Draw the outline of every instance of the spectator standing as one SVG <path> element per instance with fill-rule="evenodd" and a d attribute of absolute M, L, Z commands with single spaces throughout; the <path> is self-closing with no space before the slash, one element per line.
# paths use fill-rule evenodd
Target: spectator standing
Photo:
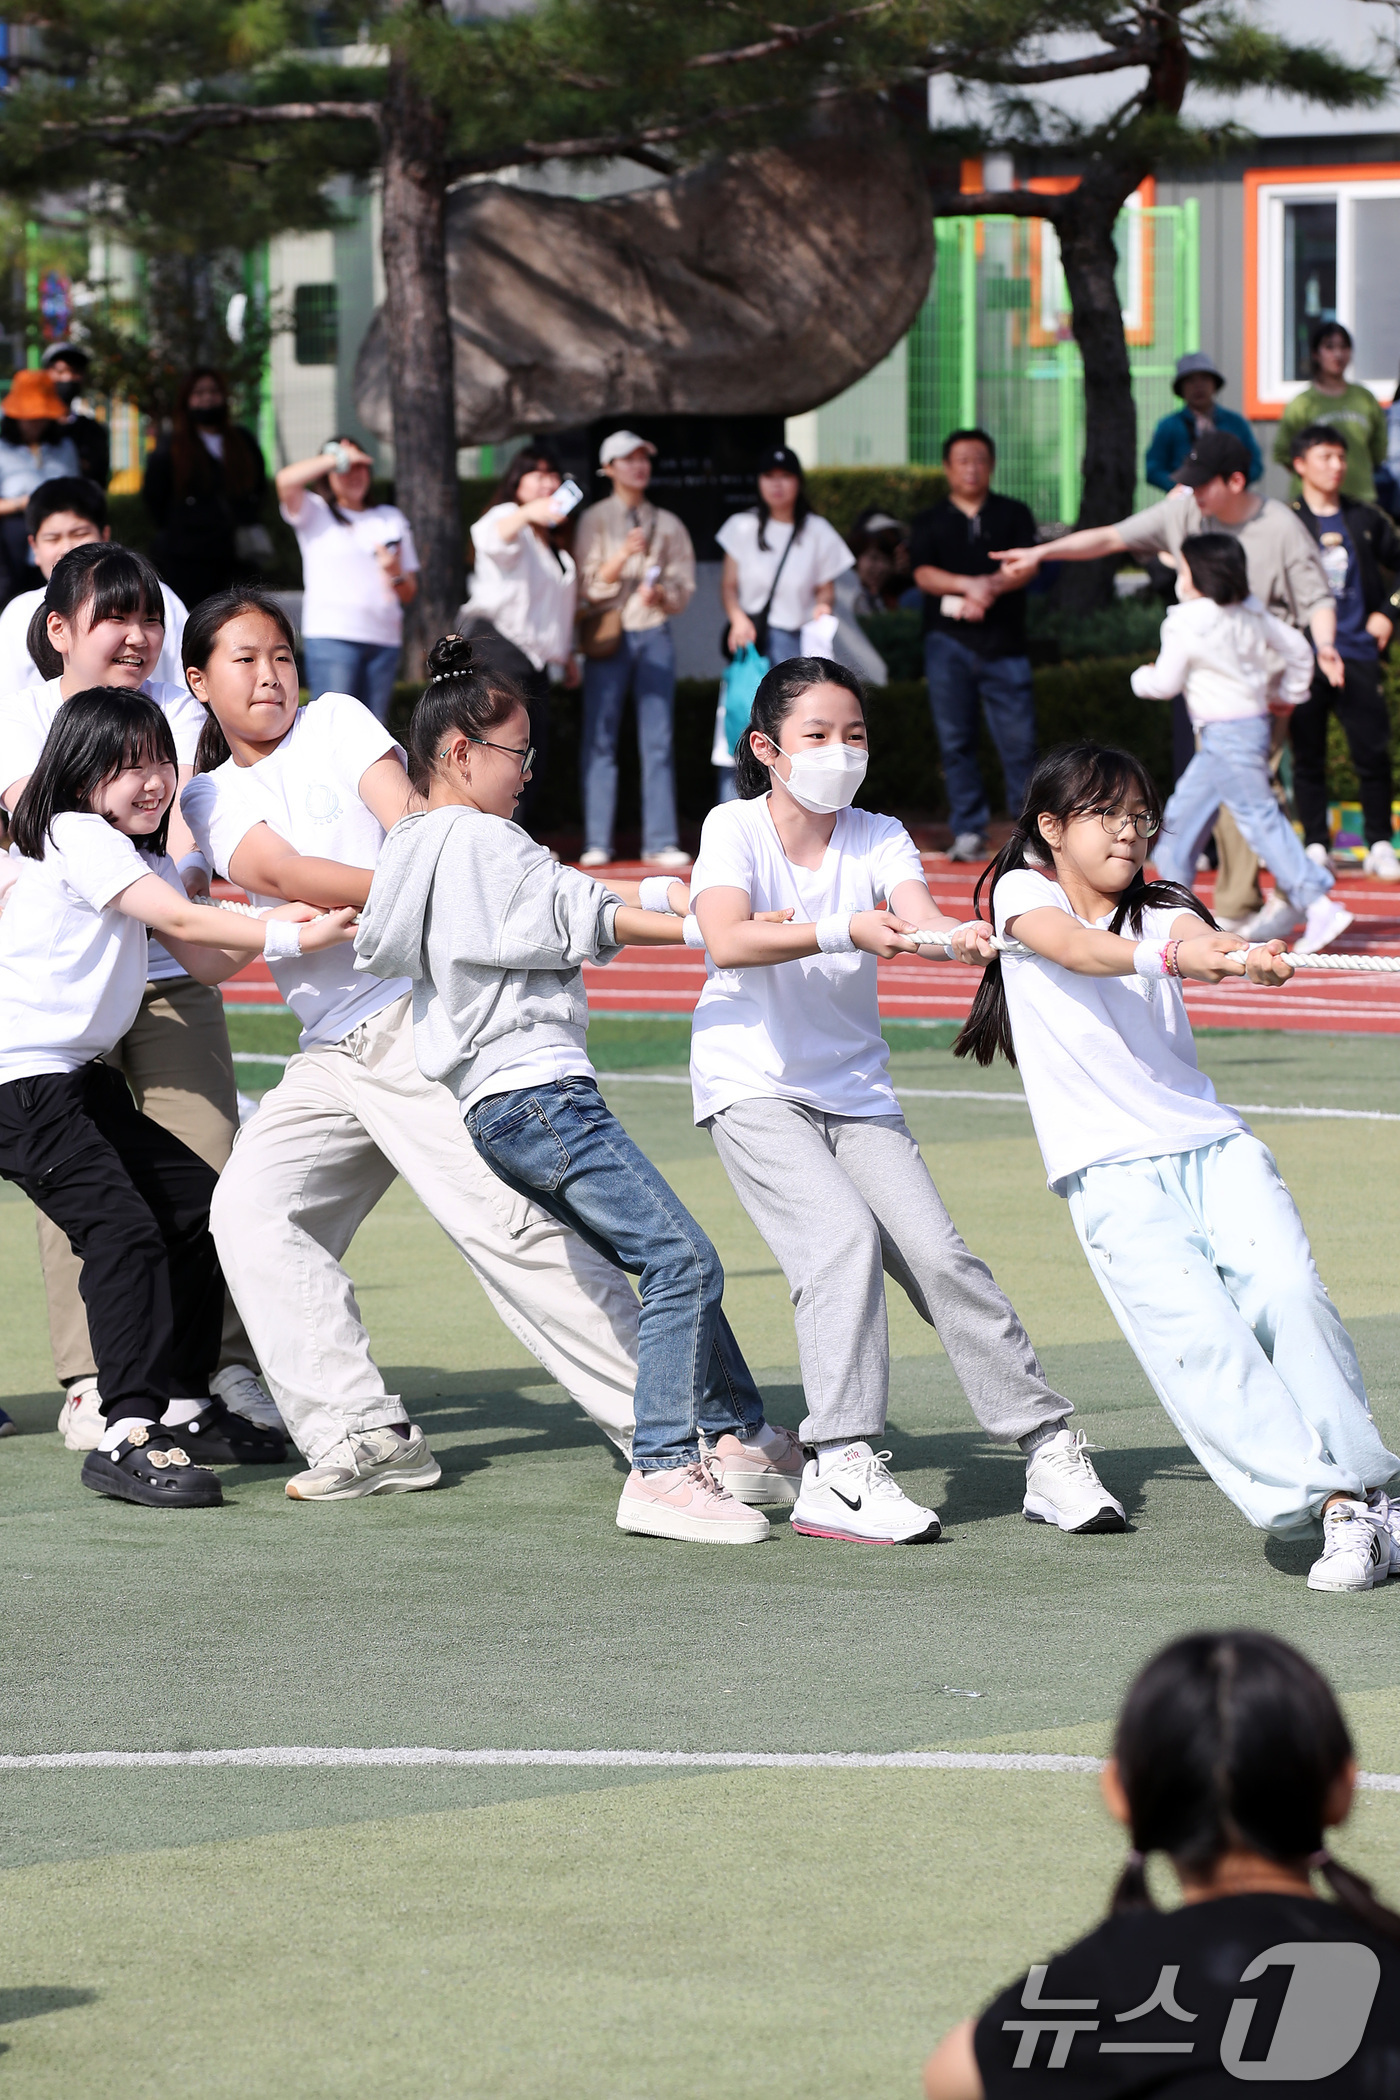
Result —
<path fill-rule="evenodd" d="M 1328 721 L 1333 710 L 1342 726 L 1360 783 L 1364 830 L 1368 848 L 1362 872 L 1388 882 L 1400 882 L 1400 859 L 1392 844 L 1392 777 L 1389 714 L 1381 682 L 1381 657 L 1393 635 L 1400 593 L 1392 594 L 1380 572 L 1400 572 L 1400 537 L 1381 510 L 1344 495 L 1349 446 L 1344 433 L 1328 424 L 1315 424 L 1298 433 L 1292 465 L 1302 491 L 1292 506 L 1316 542 L 1336 606 L 1336 646 L 1343 665 L 1344 683 L 1336 688 L 1319 672 L 1314 676 L 1310 697 L 1293 713 L 1290 726 L 1294 763 L 1294 794 L 1309 856 L 1326 865 L 1329 846 L 1326 768 Z"/>
<path fill-rule="evenodd" d="M 941 451 L 949 489 L 947 499 L 914 517 L 909 554 L 916 583 L 924 596 L 924 654 L 930 706 L 942 756 L 954 838 L 949 858 L 965 862 L 982 858 L 988 847 L 989 804 L 978 761 L 979 707 L 984 712 L 1003 767 L 1007 810 L 1017 814 L 1035 761 L 1034 695 L 1026 643 L 1025 590 L 1009 580 L 990 551 L 1007 543 L 1030 544 L 1037 528 L 1028 506 L 990 491 L 996 456 L 993 438 L 979 428 L 951 432 Z"/>
<path fill-rule="evenodd" d="M 612 494 L 581 514 L 575 548 L 582 615 L 580 639 L 585 658 L 580 766 L 585 832 L 582 866 L 602 866 L 612 859 L 617 783 L 617 747 L 623 707 L 630 689 L 636 706 L 641 773 L 642 858 L 660 868 L 687 868 L 692 858 L 679 847 L 675 792 L 674 737 L 675 652 L 669 622 L 687 606 L 695 589 L 694 549 L 682 521 L 646 500 L 656 447 L 625 429 L 607 436 L 600 449 L 600 469 L 612 485 Z"/>
<path fill-rule="evenodd" d="M 1183 406 L 1159 420 L 1146 454 L 1145 471 L 1148 484 L 1169 493 L 1175 485 L 1176 472 L 1199 438 L 1214 430 L 1238 437 L 1250 455 L 1249 483 L 1257 482 L 1265 472 L 1263 459 L 1249 423 L 1237 413 L 1218 404 L 1217 396 L 1227 383 L 1207 353 L 1195 350 L 1178 359 L 1172 388 Z"/>
<path fill-rule="evenodd" d="M 1348 441 L 1348 472 L 1341 493 L 1353 500 L 1373 504 L 1377 500 L 1373 468 L 1387 458 L 1388 438 L 1385 411 L 1369 389 L 1345 377 L 1354 350 L 1351 334 L 1338 320 L 1320 322 L 1311 339 L 1312 382 L 1288 404 L 1279 423 L 1273 450 L 1274 461 L 1292 468 L 1299 432 L 1310 426 L 1324 422 L 1341 431 Z M 1290 493 L 1296 500 L 1301 488 L 1295 472 Z"/>
<path fill-rule="evenodd" d="M 46 585 L 57 562 L 74 546 L 111 539 L 107 501 L 104 491 L 83 477 L 61 477 L 45 483 L 31 497 L 24 513 L 30 557 Z M 29 624 L 45 593 L 42 587 L 12 597 L 0 615 L 0 701 L 19 690 L 46 684 L 46 674 L 35 662 L 28 645 Z M 161 589 L 165 620 L 163 645 L 151 676 L 160 683 L 176 687 L 185 685 L 181 645 L 187 613 L 181 600 L 162 582 Z"/>
<path fill-rule="evenodd" d="M 313 701 L 328 691 L 350 694 L 367 706 L 381 723 L 387 722 L 402 649 L 404 609 L 416 596 L 419 564 L 410 523 L 396 505 L 369 503 L 373 462 L 352 438 L 331 438 L 319 454 L 279 469 L 275 483 L 283 517 L 296 533 L 302 558 L 304 591 L 301 624 L 306 679 Z"/>
<path fill-rule="evenodd" d="M 550 666 L 559 667 L 565 688 L 577 688 L 581 678 L 573 650 L 578 577 L 572 555 L 558 543 L 559 529 L 567 513 L 556 500 L 564 478 L 557 458 L 549 446 L 529 444 L 514 457 L 496 490 L 490 508 L 470 527 L 475 559 L 469 599 L 459 613 L 458 630 L 473 642 L 475 655 L 514 683 L 526 700 L 535 755 L 530 778 L 517 803 L 514 821 L 527 828 L 549 762 Z"/>
<path fill-rule="evenodd" d="M 860 513 L 847 540 L 854 559 L 854 568 L 836 581 L 836 610 L 847 619 L 861 619 L 900 609 L 901 598 L 911 587 L 908 553 L 908 528 L 877 506 Z"/>
<path fill-rule="evenodd" d="M 62 425 L 63 434 L 72 440 L 77 453 L 80 473 L 101 490 L 106 490 L 110 477 L 110 439 L 107 427 L 81 405 L 85 385 L 91 362 L 88 352 L 80 345 L 69 340 L 49 345 L 42 355 L 41 368 L 49 373 L 66 410 Z"/>
<path fill-rule="evenodd" d="M 7 597 L 31 581 L 24 515 L 29 498 L 42 483 L 57 476 L 76 476 L 79 471 L 78 451 L 61 429 L 67 409 L 49 372 L 21 368 L 0 406 L 0 538 L 7 574 L 3 581 Z"/>
<path fill-rule="evenodd" d="M 776 446 L 763 453 L 757 467 L 758 505 L 729 517 L 715 537 L 724 554 L 720 594 L 728 620 L 727 645 L 731 655 L 752 644 L 771 666 L 802 654 L 802 627 L 820 615 L 834 613 L 836 579 L 855 567 L 855 556 L 828 521 L 813 510 L 806 493 L 804 472 L 798 455 L 786 446 Z M 734 760 L 724 731 L 724 699 L 721 693 L 713 752 L 720 802 L 736 799 Z"/>
<path fill-rule="evenodd" d="M 239 574 L 238 533 L 258 523 L 266 484 L 265 462 L 252 431 L 230 420 L 228 390 L 222 374 L 211 368 L 197 368 L 181 386 L 171 430 L 150 456 L 143 483 L 143 499 L 157 530 L 151 548 L 156 567 L 189 607 L 230 586 Z"/>

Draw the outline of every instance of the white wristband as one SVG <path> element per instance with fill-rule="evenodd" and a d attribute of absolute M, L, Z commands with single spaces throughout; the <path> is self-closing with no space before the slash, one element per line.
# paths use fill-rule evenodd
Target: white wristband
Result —
<path fill-rule="evenodd" d="M 826 954 L 838 954 L 855 952 L 855 945 L 850 931 L 852 914 L 837 912 L 825 916 L 816 922 L 815 931 L 819 952 Z"/>
<path fill-rule="evenodd" d="M 301 954 L 301 926 L 299 922 L 270 919 L 266 922 L 266 929 L 263 955 L 269 961 L 290 959 Z"/>
<path fill-rule="evenodd" d="M 661 876 L 644 877 L 639 884 L 639 908 L 647 912 L 671 914 L 672 909 L 669 899 L 669 894 L 672 878 Z"/>
<path fill-rule="evenodd" d="M 1141 940 L 1134 948 L 1133 964 L 1135 975 L 1150 979 L 1162 979 L 1168 976 L 1165 959 L 1165 943 Z"/>
<path fill-rule="evenodd" d="M 683 939 L 686 946 L 693 949 L 703 950 L 706 944 L 696 916 L 693 912 L 686 915 L 683 924 Z"/>

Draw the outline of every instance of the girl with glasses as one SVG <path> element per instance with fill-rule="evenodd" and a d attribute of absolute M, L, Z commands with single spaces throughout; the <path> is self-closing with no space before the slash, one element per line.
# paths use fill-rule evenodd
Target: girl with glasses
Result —
<path fill-rule="evenodd" d="M 996 935 L 1011 946 L 988 966 L 954 1053 L 989 1065 L 999 1052 L 1020 1069 L 1052 1192 L 1063 1196 L 1096 1280 L 1167 1413 L 1202 1465 L 1253 1525 L 1282 1537 L 1324 1534 L 1308 1586 L 1329 1592 L 1369 1589 L 1400 1570 L 1400 1517 L 1380 1491 L 1400 1467 L 1382 1442 L 1370 1412 L 1354 1346 L 1320 1280 L 1300 1217 L 1269 1153 L 1198 1068 L 1180 981 L 1246 976 L 1257 985 L 1282 985 L 1293 973 L 1280 941 L 1251 946 L 1215 929 L 1207 911 L 1180 882 L 1145 879 L 1144 864 L 1162 815 L 1156 788 L 1138 759 L 1084 742 L 1049 753 L 1036 768 L 1015 833 L 976 887 L 988 886 Z"/>
<path fill-rule="evenodd" d="M 1197 740 L 1196 754 L 1180 776 L 1166 809 L 1154 859 L 1161 878 L 1189 889 L 1199 852 L 1225 805 L 1247 842 L 1271 873 L 1288 904 L 1280 914 L 1268 907 L 1270 923 L 1249 928 L 1263 937 L 1306 918 L 1305 929 L 1293 944 L 1299 953 L 1318 952 L 1350 925 L 1353 915 L 1332 900 L 1333 874 L 1308 857 L 1274 796 L 1269 767 L 1272 715 L 1285 716 L 1310 697 L 1316 662 L 1306 637 L 1268 612 L 1249 590 L 1245 552 L 1238 539 L 1224 533 L 1190 535 L 1182 543 L 1177 582 L 1178 603 L 1165 616 L 1158 661 L 1132 673 L 1133 691 L 1141 698 L 1169 699 L 1182 692 Z"/>

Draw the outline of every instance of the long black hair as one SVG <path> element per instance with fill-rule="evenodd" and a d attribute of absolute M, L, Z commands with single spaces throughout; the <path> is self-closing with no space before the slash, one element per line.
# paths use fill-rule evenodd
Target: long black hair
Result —
<path fill-rule="evenodd" d="M 1098 807 L 1119 808 L 1131 797 L 1139 799 L 1160 828 L 1163 813 L 1161 798 L 1145 766 L 1131 753 L 1085 740 L 1055 748 L 1039 761 L 1027 786 L 1023 807 L 1011 838 L 976 882 L 973 900 L 974 916 L 980 918 L 983 887 L 991 907 L 997 880 L 1014 869 L 1053 874 L 1052 854 L 1040 831 L 1038 818 L 1049 815 L 1061 824 Z M 998 1053 L 1016 1064 L 1000 956 L 986 966 L 970 1013 L 953 1046 L 955 1057 L 971 1057 L 982 1066 L 990 1065 Z M 1158 881 L 1149 883 L 1140 869 L 1121 896 L 1108 930 L 1119 934 L 1126 923 L 1135 937 L 1141 936 L 1142 914 L 1147 908 L 1172 906 L 1196 912 L 1212 929 L 1216 923 L 1206 907 L 1183 885 Z"/>
<path fill-rule="evenodd" d="M 201 600 L 190 613 L 182 637 L 181 652 L 184 669 L 206 670 L 219 634 L 228 623 L 246 613 L 262 614 L 279 629 L 289 649 L 295 649 L 294 627 L 282 606 L 271 594 L 254 586 L 239 585 Z M 213 709 L 205 702 L 205 718 L 196 754 L 195 773 L 207 773 L 228 760 L 232 753 Z"/>
<path fill-rule="evenodd" d="M 81 611 L 88 608 L 90 626 L 108 619 L 139 616 L 165 621 L 165 610 L 159 575 L 145 556 L 125 547 L 100 540 L 81 544 L 67 551 L 55 565 L 42 598 L 31 619 L 26 638 L 30 657 L 47 680 L 62 675 L 64 661 L 47 637 L 48 614 L 57 613 L 72 625 Z"/>
<path fill-rule="evenodd" d="M 147 695 L 124 688 L 98 687 L 73 695 L 59 708 L 34 769 L 17 802 L 10 826 L 10 838 L 24 857 L 42 861 L 55 816 L 68 812 L 92 813 L 93 798 L 104 784 L 131 766 L 157 763 L 179 768 L 171 729 L 161 709 Z M 166 851 L 172 799 L 154 832 L 139 842 L 140 848 L 158 854 Z"/>
<path fill-rule="evenodd" d="M 1366 1881 L 1335 1861 L 1325 1847 L 1323 1820 L 1328 1796 L 1353 1757 L 1347 1726 L 1327 1682 L 1294 1648 L 1266 1632 L 1243 1630 L 1193 1634 L 1170 1644 L 1145 1667 L 1130 1689 L 1118 1722 L 1114 1755 L 1130 1811 L 1132 1851 L 1111 1899 L 1113 1912 L 1153 1908 L 1144 1868 L 1147 1854 L 1163 1850 L 1179 1869 L 1200 1875 L 1232 1848 L 1245 1847 L 1285 1866 L 1317 1869 L 1345 1912 L 1387 1937 L 1400 1940 L 1400 1916 L 1379 1902 Z"/>
<path fill-rule="evenodd" d="M 806 492 L 805 475 L 800 463 L 795 466 L 769 470 L 795 473 L 798 483 L 798 492 L 795 500 L 792 527 L 792 543 L 799 539 L 805 519 L 814 512 Z M 759 522 L 757 536 L 757 546 L 767 552 L 766 529 L 772 514 L 759 489 L 756 505 Z"/>
<path fill-rule="evenodd" d="M 444 737 L 461 734 L 471 738 L 485 738 L 517 709 L 526 709 L 526 700 L 518 687 L 481 657 L 474 657 L 472 642 L 455 632 L 436 641 L 425 660 L 430 680 L 414 709 L 407 735 L 410 780 L 420 793 L 427 794 Z"/>
<path fill-rule="evenodd" d="M 735 782 L 739 799 L 755 799 L 769 791 L 771 782 L 768 768 L 754 755 L 750 741 L 754 732 L 760 733 L 779 746 L 782 726 L 804 692 L 821 684 L 834 684 L 848 691 L 859 703 L 864 714 L 865 696 L 859 679 L 843 665 L 833 660 L 816 657 L 793 657 L 771 668 L 760 682 L 752 702 L 750 720 L 735 745 Z"/>

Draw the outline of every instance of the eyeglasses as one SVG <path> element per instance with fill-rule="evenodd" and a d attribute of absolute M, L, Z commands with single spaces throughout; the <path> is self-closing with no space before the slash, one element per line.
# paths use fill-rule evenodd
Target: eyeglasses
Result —
<path fill-rule="evenodd" d="M 1098 816 L 1105 832 L 1112 838 L 1117 839 L 1126 827 L 1131 827 L 1139 839 L 1150 840 L 1160 829 L 1160 819 L 1145 811 L 1132 814 L 1103 807 L 1089 811 L 1085 814 Z"/>
<path fill-rule="evenodd" d="M 520 759 L 522 775 L 531 770 L 536 751 L 533 745 L 528 746 L 522 751 L 517 747 L 508 747 L 492 741 L 473 736 L 463 732 L 465 740 L 477 743 L 483 747 L 497 750 Z M 450 746 L 438 754 L 439 758 L 449 756 Z"/>

